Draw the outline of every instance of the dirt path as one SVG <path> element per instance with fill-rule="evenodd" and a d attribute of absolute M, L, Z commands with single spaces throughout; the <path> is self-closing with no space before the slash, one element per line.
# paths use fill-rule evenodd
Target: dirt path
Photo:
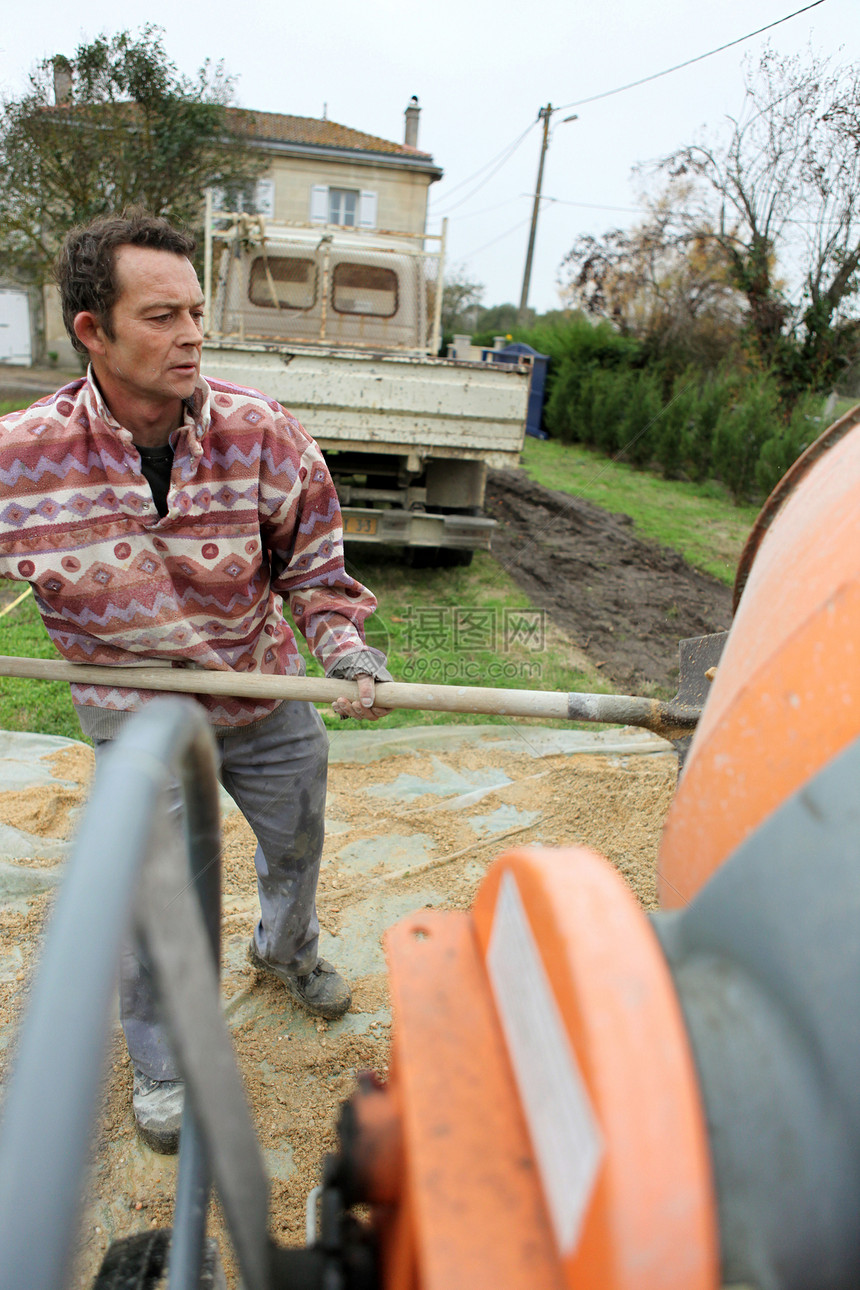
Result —
<path fill-rule="evenodd" d="M 635 535 L 629 516 L 609 513 L 582 499 L 541 487 L 521 471 L 490 471 L 487 493 L 487 511 L 502 525 L 493 537 L 493 554 L 505 570 L 620 690 L 633 693 L 676 692 L 679 639 L 726 630 L 731 620 L 731 593 L 728 587 L 691 568 L 678 553 L 647 543 Z"/>

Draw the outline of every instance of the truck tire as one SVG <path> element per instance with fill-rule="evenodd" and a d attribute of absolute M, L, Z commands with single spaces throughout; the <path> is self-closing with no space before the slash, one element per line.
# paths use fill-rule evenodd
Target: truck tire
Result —
<path fill-rule="evenodd" d="M 436 547 L 413 547 L 408 549 L 410 568 L 421 569 L 467 566 L 473 562 L 474 550 Z"/>

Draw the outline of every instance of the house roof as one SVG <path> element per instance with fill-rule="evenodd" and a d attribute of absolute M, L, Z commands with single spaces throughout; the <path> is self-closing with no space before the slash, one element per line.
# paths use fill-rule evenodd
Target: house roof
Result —
<path fill-rule="evenodd" d="M 432 163 L 432 155 L 410 146 L 380 138 L 332 121 L 228 107 L 228 117 L 236 130 L 261 143 L 290 144 L 375 154 L 413 160 L 423 168 Z"/>

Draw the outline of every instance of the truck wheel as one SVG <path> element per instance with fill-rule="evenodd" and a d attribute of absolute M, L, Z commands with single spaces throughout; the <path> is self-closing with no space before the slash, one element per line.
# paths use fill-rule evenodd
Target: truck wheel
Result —
<path fill-rule="evenodd" d="M 441 553 L 445 558 L 442 564 L 452 567 L 464 567 L 468 566 L 472 563 L 474 555 L 474 550 L 454 549 L 442 549 Z"/>
<path fill-rule="evenodd" d="M 412 568 L 421 569 L 467 566 L 472 562 L 474 552 L 470 550 L 435 547 L 413 547 L 408 550 L 409 563 Z"/>

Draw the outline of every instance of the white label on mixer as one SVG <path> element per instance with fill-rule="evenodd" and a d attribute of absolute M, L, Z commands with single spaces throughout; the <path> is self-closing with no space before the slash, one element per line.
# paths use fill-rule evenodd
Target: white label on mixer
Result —
<path fill-rule="evenodd" d="M 487 966 L 559 1249 L 565 1257 L 576 1248 L 585 1212 L 594 1187 L 603 1148 L 596 1120 L 513 875 L 508 871 L 500 884 L 487 958 Z"/>

